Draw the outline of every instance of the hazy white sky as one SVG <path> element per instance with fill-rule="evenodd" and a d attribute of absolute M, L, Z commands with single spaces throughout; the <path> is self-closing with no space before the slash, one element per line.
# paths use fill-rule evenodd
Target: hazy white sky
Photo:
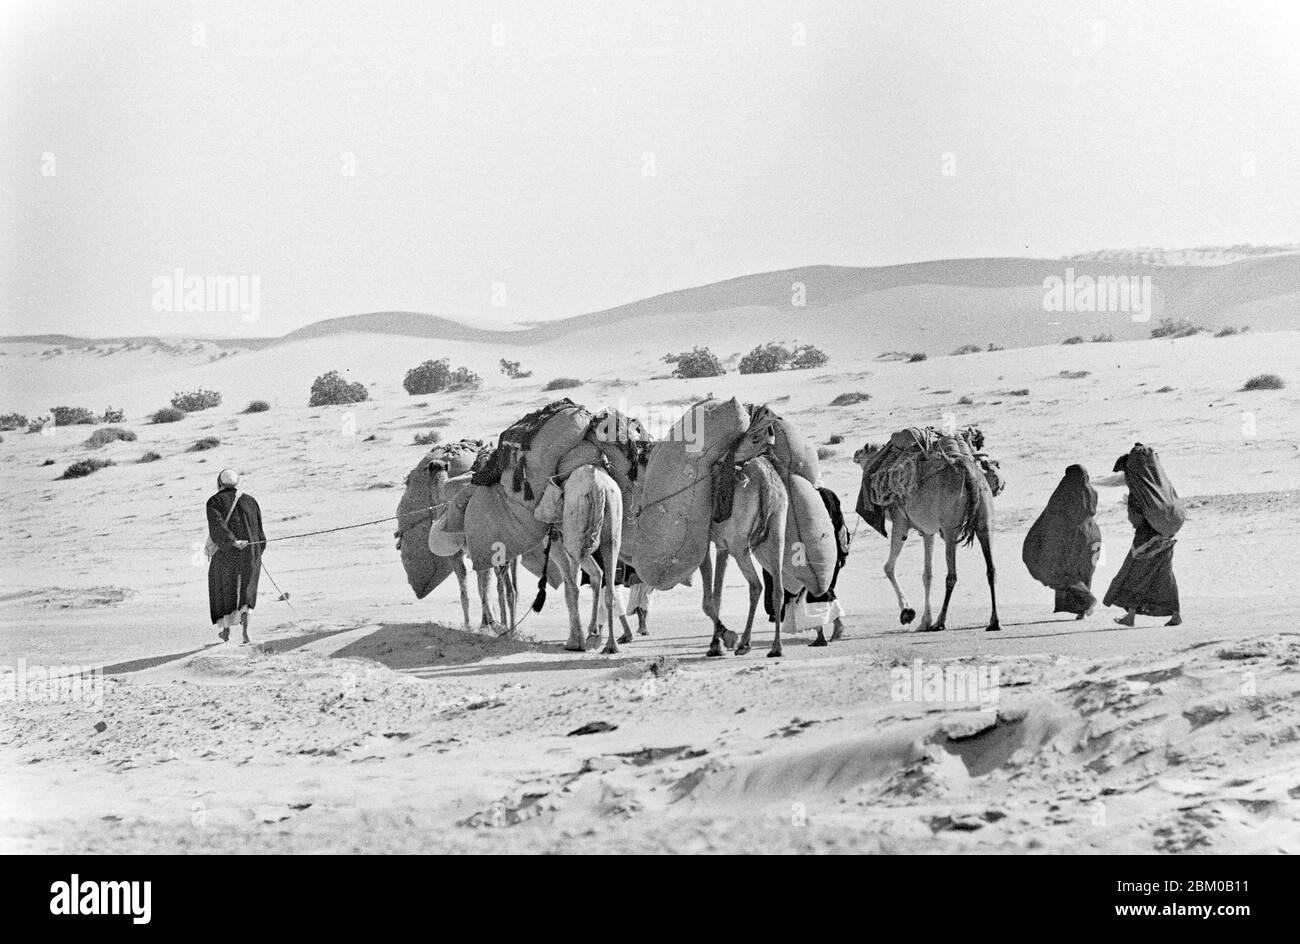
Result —
<path fill-rule="evenodd" d="M 279 334 L 316 319 L 373 310 L 422 310 L 478 323 L 571 315 L 749 272 L 816 263 L 874 265 L 950 256 L 1049 255 L 1106 247 L 1293 242 L 1300 238 L 1300 2 L 1018 2 L 447 2 L 426 3 L 40 2 L 6 4 L 0 14 L 0 332 Z M 233 314 L 155 312 L 153 280 L 180 267 L 188 274 L 258 276 L 262 316 L 252 325 Z"/>

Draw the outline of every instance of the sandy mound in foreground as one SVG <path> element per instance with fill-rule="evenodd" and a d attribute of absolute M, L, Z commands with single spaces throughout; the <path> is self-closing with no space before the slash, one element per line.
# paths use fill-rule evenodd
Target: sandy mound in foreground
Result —
<path fill-rule="evenodd" d="M 25 851 L 431 851 L 435 850 L 720 851 L 919 851 L 1274 852 L 1300 849 L 1300 805 L 1297 801 L 1300 636 L 1276 635 L 1188 647 L 1137 670 L 1121 659 L 1094 662 L 1040 656 L 999 660 L 999 686 L 984 705 L 895 700 L 898 671 L 910 671 L 907 658 L 826 658 L 811 662 L 580 658 L 549 684 L 525 684 L 532 662 L 549 658 L 530 644 L 484 639 L 480 648 L 514 651 L 447 667 L 423 680 L 354 654 L 369 649 L 396 663 L 419 664 L 426 647 L 449 645 L 447 633 L 395 626 L 345 644 L 333 656 L 301 648 L 277 653 L 226 645 L 110 681 L 103 707 L 22 704 L 0 724 L 4 796 L 18 800 L 2 820 L 5 849 Z"/>

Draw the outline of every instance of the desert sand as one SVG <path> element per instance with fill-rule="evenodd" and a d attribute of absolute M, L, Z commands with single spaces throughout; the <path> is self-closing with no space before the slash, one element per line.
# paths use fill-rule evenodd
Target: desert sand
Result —
<path fill-rule="evenodd" d="M 318 337 L 220 356 L 213 347 L 49 352 L 57 344 L 4 343 L 2 408 L 37 413 L 52 405 L 123 406 L 137 441 L 86 449 L 89 426 L 3 434 L 4 542 L 0 544 L 0 662 L 103 667 L 103 704 L 6 703 L 0 717 L 0 850 L 13 852 L 444 851 L 1300 852 L 1300 641 L 1290 613 L 1300 562 L 1300 331 L 1033 347 L 949 357 L 941 353 L 975 337 L 932 342 L 926 362 L 883 361 L 879 334 L 738 310 L 716 321 L 680 316 L 648 330 L 626 322 L 526 347 L 361 334 Z M 252 626 L 255 645 L 219 644 L 207 620 L 203 506 L 222 467 L 241 469 L 273 538 L 393 515 L 405 474 L 423 452 L 412 435 L 493 437 L 519 415 L 553 398 L 541 385 L 560 374 L 585 381 L 567 394 L 593 408 L 613 404 L 662 421 L 707 393 L 772 405 L 819 445 L 841 435 L 822 473 L 850 510 L 859 486 L 853 450 L 907 424 L 977 423 L 1009 483 L 995 504 L 1000 634 L 985 634 L 989 597 L 977 549 L 963 549 L 947 632 L 921 635 L 902 625 L 882 567 L 888 542 L 860 523 L 840 585 L 848 638 L 821 650 L 791 636 L 781 660 L 763 658 L 771 630 L 760 622 L 752 654 L 705 659 L 709 630 L 694 587 L 655 594 L 650 633 L 613 656 L 561 652 L 567 624 L 559 593 L 510 640 L 463 630 L 454 579 L 417 602 L 405 582 L 388 523 L 270 545 L 264 561 L 289 601 L 265 581 Z M 1137 440 L 1156 446 L 1190 513 L 1175 555 L 1185 625 L 1140 617 L 1134 630 L 1113 625 L 1114 609 L 1080 622 L 1052 614 L 1052 594 L 1024 572 L 1019 544 L 1067 465 L 1080 461 L 1098 476 Z M 705 343 L 730 360 L 763 340 L 821 342 L 832 359 L 820 370 L 693 380 L 670 379 L 661 354 Z M 981 704 L 899 692 L 916 665 L 996 673 L 997 685 Z M 400 384 L 406 368 L 441 355 L 479 370 L 487 384 L 477 393 L 407 397 Z M 1106 545 L 1093 590 L 1103 592 L 1132 538 L 1117 489 L 1102 489 L 1098 519 Z M 332 368 L 370 385 L 371 401 L 347 407 L 306 408 L 311 378 Z M 225 403 L 166 426 L 143 421 L 176 390 L 219 389 Z M 911 539 L 898 567 L 906 594 L 920 606 L 920 541 Z M 746 589 L 732 567 L 723 606 L 729 626 L 743 625 Z M 117 463 L 83 479 L 56 481 L 67 464 L 93 454 Z M 1246 378 L 1269 371 L 1287 379 L 1285 390 L 1239 392 Z M 498 357 L 518 358 L 535 376 L 512 382 L 495 371 Z M 851 407 L 828 406 L 834 396 L 858 390 L 871 398 Z M 222 441 L 206 453 L 184 451 L 205 435 Z M 239 413 L 255 397 L 271 402 L 268 413 Z M 942 554 L 937 555 L 934 605 L 942 598 Z"/>

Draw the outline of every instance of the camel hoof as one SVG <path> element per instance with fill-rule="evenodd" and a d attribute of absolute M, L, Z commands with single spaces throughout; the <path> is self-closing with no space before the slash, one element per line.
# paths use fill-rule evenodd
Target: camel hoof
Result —
<path fill-rule="evenodd" d="M 720 657 L 724 654 L 721 646 L 715 641 L 710 646 L 706 653 L 706 657 Z"/>
<path fill-rule="evenodd" d="M 767 654 L 767 658 L 779 658 L 783 657 L 783 651 L 779 648 L 772 648 Z"/>
<path fill-rule="evenodd" d="M 832 635 L 830 641 L 835 642 L 841 641 L 843 637 L 843 630 L 836 630 Z"/>
<path fill-rule="evenodd" d="M 928 632 L 933 632 L 942 631 L 944 628 L 942 624 L 936 624 L 928 625 L 922 624 L 917 631 L 925 633 Z"/>
<path fill-rule="evenodd" d="M 986 628 L 986 631 L 990 632 L 999 631 L 1001 630 L 1000 624 L 997 620 L 993 620 Z"/>
<path fill-rule="evenodd" d="M 641 628 L 637 630 L 637 635 L 644 636 L 648 637 L 650 634 L 648 629 Z"/>
<path fill-rule="evenodd" d="M 904 624 L 908 624 L 912 622 L 916 614 L 914 609 L 909 607 L 904 609 L 900 612 L 900 623 Z"/>
<path fill-rule="evenodd" d="M 807 645 L 810 647 L 827 647 L 829 644 L 824 636 L 819 636 Z"/>
<path fill-rule="evenodd" d="M 1163 625 L 1173 627 L 1182 625 L 1181 615 L 1175 614 Z"/>
<path fill-rule="evenodd" d="M 752 650 L 748 643 L 741 642 L 736 646 L 734 654 L 737 656 L 741 656 L 746 654 Z"/>
<path fill-rule="evenodd" d="M 739 637 L 734 631 L 724 629 L 721 635 L 722 643 L 726 649 L 731 650 L 736 648 Z"/>
<path fill-rule="evenodd" d="M 585 652 L 587 647 L 583 644 L 576 645 L 570 641 L 564 647 L 565 651 L 576 652 Z"/>
<path fill-rule="evenodd" d="M 601 652 L 606 655 L 617 654 L 619 651 L 617 645 L 612 642 L 605 645 Z"/>
<path fill-rule="evenodd" d="M 617 642 L 621 644 L 628 644 L 633 641 L 633 637 L 631 633 L 626 631 L 618 638 Z"/>

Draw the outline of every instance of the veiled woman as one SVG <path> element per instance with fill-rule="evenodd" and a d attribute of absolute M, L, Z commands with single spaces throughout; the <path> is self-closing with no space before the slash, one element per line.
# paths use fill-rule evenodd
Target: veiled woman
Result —
<path fill-rule="evenodd" d="M 1129 490 L 1127 500 L 1128 517 L 1135 529 L 1133 543 L 1120 569 L 1112 581 L 1103 601 L 1106 606 L 1122 606 L 1127 613 L 1115 621 L 1121 625 L 1134 626 L 1136 614 L 1151 616 L 1169 616 L 1166 626 L 1181 625 L 1179 593 L 1172 566 L 1175 536 L 1185 520 L 1184 507 L 1163 469 L 1154 449 L 1137 442 L 1131 451 L 1117 459 L 1112 476 L 1093 482 L 1099 486 L 1126 485 Z"/>
<path fill-rule="evenodd" d="M 1074 613 L 1079 620 L 1092 613 L 1097 601 L 1090 588 L 1101 544 L 1100 531 L 1094 519 L 1098 501 L 1097 493 L 1090 483 L 1088 473 L 1082 465 L 1074 464 L 1066 469 L 1064 476 L 1049 499 L 1046 507 L 1030 529 L 1023 544 L 1022 558 L 1032 576 L 1055 591 L 1055 612 Z"/>
<path fill-rule="evenodd" d="M 237 493 L 239 475 L 234 470 L 224 469 L 218 475 L 218 491 L 208 499 L 206 507 L 211 554 L 208 576 L 208 585 L 211 622 L 220 627 L 219 638 L 228 642 L 230 627 L 239 622 L 242 629 L 242 642 L 247 643 L 250 611 L 255 608 L 262 555 L 266 539 L 262 526 L 260 507 L 251 495 Z"/>

